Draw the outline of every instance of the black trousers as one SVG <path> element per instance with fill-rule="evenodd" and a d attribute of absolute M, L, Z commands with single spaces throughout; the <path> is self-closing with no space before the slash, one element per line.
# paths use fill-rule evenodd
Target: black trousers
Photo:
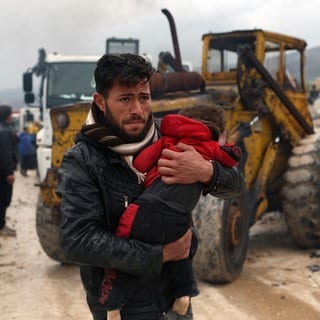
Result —
<path fill-rule="evenodd" d="M 132 299 L 121 312 L 121 320 L 162 320 L 167 319 L 162 311 L 163 308 L 160 301 L 153 295 L 152 291 L 149 291 L 149 294 L 147 296 L 143 297 L 144 290 L 140 290 Z M 88 305 L 93 317 L 93 320 L 106 320 L 107 312 L 105 307 L 101 304 L 100 304 L 96 298 L 92 298 L 87 294 L 87 301 Z"/>
<path fill-rule="evenodd" d="M 33 156 L 31 155 L 21 155 L 20 160 L 20 164 L 21 170 L 26 171 L 29 169 L 32 169 L 33 165 L 32 164 Z"/>
<path fill-rule="evenodd" d="M 13 186 L 8 184 L 7 180 L 6 182 L 6 177 L 0 177 L 0 229 L 1 229 L 5 226 L 6 218 L 6 210 L 9 205 L 10 205 L 12 197 Z"/>
<path fill-rule="evenodd" d="M 159 310 L 154 303 L 148 304 L 147 299 L 145 305 L 137 305 L 129 311 L 121 314 L 121 319 L 124 320 L 172 320 L 176 319 L 175 313 L 171 312 L 165 314 L 159 311 Z M 102 305 L 95 300 L 87 296 L 87 301 L 88 305 L 93 317 L 93 320 L 107 320 L 107 313 L 103 305 Z M 184 318 L 189 320 L 193 320 L 193 313 L 191 304 L 190 303 L 187 313 Z"/>

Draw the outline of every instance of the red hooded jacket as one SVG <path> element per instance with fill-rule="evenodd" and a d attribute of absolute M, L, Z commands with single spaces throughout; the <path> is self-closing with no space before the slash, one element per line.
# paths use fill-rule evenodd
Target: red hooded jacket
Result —
<path fill-rule="evenodd" d="M 237 165 L 242 153 L 240 148 L 234 144 L 228 144 L 224 146 L 220 146 L 217 141 L 212 140 L 212 135 L 210 129 L 204 124 L 199 121 L 194 120 L 178 114 L 166 115 L 162 120 L 160 126 L 161 138 L 138 154 L 133 163 L 136 169 L 143 173 L 147 173 L 145 181 L 145 186 L 149 185 L 160 176 L 157 169 L 158 160 L 162 157 L 162 149 L 169 149 L 177 151 L 182 151 L 175 147 L 179 142 L 192 146 L 207 160 L 215 160 L 228 167 L 232 167 Z"/>

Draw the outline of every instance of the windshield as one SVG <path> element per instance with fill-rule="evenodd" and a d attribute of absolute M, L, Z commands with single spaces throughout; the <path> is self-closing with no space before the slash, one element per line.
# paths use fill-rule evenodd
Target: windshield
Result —
<path fill-rule="evenodd" d="M 95 91 L 94 71 L 96 66 L 96 62 L 64 62 L 62 63 L 53 63 L 48 65 L 47 74 L 47 105 L 49 108 L 54 106 L 71 103 L 78 101 L 92 101 L 92 96 Z"/>
<path fill-rule="evenodd" d="M 246 37 L 229 37 L 215 38 L 210 41 L 210 47 L 208 53 L 208 58 L 207 65 L 209 73 L 217 73 L 224 72 L 235 71 L 237 67 L 238 56 L 237 51 L 239 47 L 245 44 L 249 44 L 254 48 L 255 38 L 252 36 L 248 36 Z"/>

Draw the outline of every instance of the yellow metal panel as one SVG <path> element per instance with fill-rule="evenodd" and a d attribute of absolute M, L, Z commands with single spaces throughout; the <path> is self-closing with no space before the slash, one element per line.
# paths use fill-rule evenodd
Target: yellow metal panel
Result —
<path fill-rule="evenodd" d="M 60 167 L 63 156 L 67 149 L 68 149 L 73 145 L 75 136 L 82 126 L 88 113 L 90 107 L 90 103 L 86 103 L 80 104 L 81 103 L 70 106 L 53 108 L 51 111 L 51 118 L 53 130 L 52 162 L 53 167 L 56 168 Z M 68 116 L 69 122 L 68 126 L 65 128 L 60 128 L 58 124 L 58 118 L 62 113 Z"/>

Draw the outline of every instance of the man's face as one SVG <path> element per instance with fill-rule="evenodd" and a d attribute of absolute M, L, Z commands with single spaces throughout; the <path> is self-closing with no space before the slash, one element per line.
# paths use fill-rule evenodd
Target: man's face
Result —
<path fill-rule="evenodd" d="M 121 136 L 128 142 L 141 141 L 145 135 L 151 120 L 151 97 L 149 83 L 142 82 L 134 87 L 121 86 L 117 83 L 109 90 L 107 98 L 98 93 L 94 93 L 94 100 L 100 109 L 104 114 L 107 121 L 116 129 L 117 133 Z"/>

